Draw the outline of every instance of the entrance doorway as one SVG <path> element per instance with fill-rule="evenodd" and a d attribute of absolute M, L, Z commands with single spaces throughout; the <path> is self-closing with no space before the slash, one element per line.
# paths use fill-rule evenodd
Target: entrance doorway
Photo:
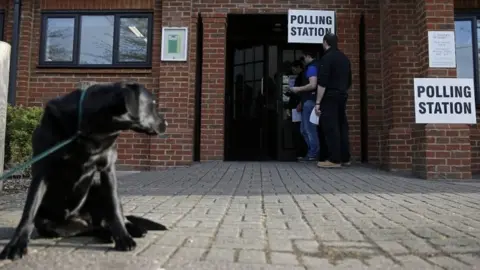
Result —
<path fill-rule="evenodd" d="M 284 94 L 284 77 L 291 74 L 291 63 L 303 56 L 303 50 L 315 51 L 319 58 L 322 52 L 321 44 L 287 44 L 287 15 L 228 15 L 227 50 L 225 108 L 225 160 L 255 161 L 268 160 L 290 161 L 296 159 L 296 146 L 294 142 L 294 129 L 299 127 L 291 121 L 291 110 L 287 108 L 288 98 Z"/>

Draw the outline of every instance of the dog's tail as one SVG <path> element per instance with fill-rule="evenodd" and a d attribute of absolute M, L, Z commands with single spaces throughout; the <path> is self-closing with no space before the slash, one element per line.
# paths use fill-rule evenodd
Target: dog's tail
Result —
<path fill-rule="evenodd" d="M 154 231 L 161 231 L 168 230 L 168 228 L 167 227 L 163 225 L 145 218 L 140 217 L 132 215 L 127 215 L 126 218 L 129 221 L 134 224 L 143 228 L 147 230 Z"/>

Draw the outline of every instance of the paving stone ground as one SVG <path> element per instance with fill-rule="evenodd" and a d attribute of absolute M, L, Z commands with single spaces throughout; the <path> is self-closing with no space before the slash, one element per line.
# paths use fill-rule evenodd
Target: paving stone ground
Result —
<path fill-rule="evenodd" d="M 193 269 L 197 270 L 278 269 L 292 270 L 337 269 L 480 269 L 480 185 L 476 182 L 468 183 L 427 181 L 396 176 L 384 172 L 359 167 L 325 170 L 316 168 L 314 164 L 282 163 L 237 163 L 213 162 L 159 172 L 147 172 L 124 175 L 120 181 L 120 191 L 125 211 L 150 218 L 169 226 L 170 231 L 149 233 L 146 238 L 137 240 L 137 249 L 132 252 L 117 252 L 111 249 L 112 245 L 100 244 L 89 238 L 51 239 L 35 239 L 31 241 L 29 255 L 20 261 L 0 261 L 0 270 L 13 269 L 69 269 L 131 269 L 154 270 Z M 0 249 L 6 243 L 18 221 L 24 202 L 25 194 L 0 195 Z"/>

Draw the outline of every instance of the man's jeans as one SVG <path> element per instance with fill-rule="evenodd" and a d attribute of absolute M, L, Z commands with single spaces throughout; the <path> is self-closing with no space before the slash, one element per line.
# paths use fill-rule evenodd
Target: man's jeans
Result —
<path fill-rule="evenodd" d="M 300 130 L 308 147 L 307 157 L 312 158 L 317 158 L 319 153 L 319 141 L 317 129 L 317 125 L 310 122 L 310 117 L 311 113 L 315 106 L 315 102 L 312 100 L 308 100 L 304 102 L 302 108 L 301 117 L 301 121 Z"/>

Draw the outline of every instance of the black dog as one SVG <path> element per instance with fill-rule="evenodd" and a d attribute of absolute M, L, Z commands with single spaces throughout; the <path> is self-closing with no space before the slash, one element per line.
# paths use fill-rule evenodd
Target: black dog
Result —
<path fill-rule="evenodd" d="M 135 83 L 96 84 L 88 88 L 83 103 L 78 105 L 83 91 L 76 90 L 64 96 L 48 102 L 39 126 L 35 129 L 32 139 L 34 157 L 78 133 L 78 137 L 71 143 L 32 165 L 32 179 L 21 219 L 12 238 L 0 254 L 0 259 L 18 259 L 27 253 L 27 248 L 34 225 L 41 237 L 59 237 L 81 235 L 91 235 L 114 241 L 116 250 L 125 251 L 133 250 L 137 245 L 132 237 L 143 237 L 148 230 L 166 230 L 165 226 L 139 217 L 131 216 L 125 217 L 117 192 L 117 181 L 115 169 L 117 154 L 115 142 L 121 131 L 129 130 L 150 135 L 162 134 L 166 131 L 167 123 L 162 115 L 157 112 L 156 104 L 152 95 L 144 86 Z M 79 105 L 83 107 L 82 120 L 78 124 Z M 97 171 L 100 175 L 98 180 L 93 177 Z"/>

